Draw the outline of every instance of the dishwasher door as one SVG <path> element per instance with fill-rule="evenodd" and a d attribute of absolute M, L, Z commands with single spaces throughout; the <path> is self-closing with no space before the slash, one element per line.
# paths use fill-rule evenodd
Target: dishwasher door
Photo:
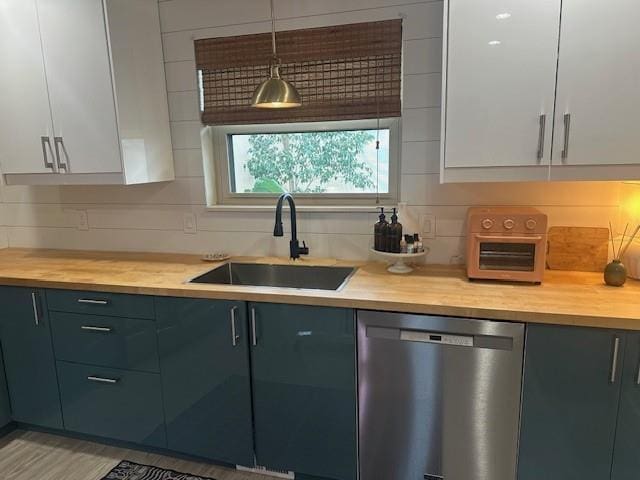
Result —
<path fill-rule="evenodd" d="M 515 480 L 516 471 L 523 356 L 524 324 L 446 317 L 358 311 L 359 414 L 360 480 Z"/>

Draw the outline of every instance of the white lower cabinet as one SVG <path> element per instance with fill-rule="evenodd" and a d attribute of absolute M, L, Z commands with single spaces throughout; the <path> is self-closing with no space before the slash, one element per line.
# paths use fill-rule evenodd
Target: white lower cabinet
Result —
<path fill-rule="evenodd" d="M 131 184 L 172 180 L 174 175 L 158 8 L 157 1 L 150 0 L 7 0 L 8 9 L 0 19 L 0 61 L 7 66 L 0 79 L 3 94 L 0 99 L 0 166 L 7 184 Z"/>

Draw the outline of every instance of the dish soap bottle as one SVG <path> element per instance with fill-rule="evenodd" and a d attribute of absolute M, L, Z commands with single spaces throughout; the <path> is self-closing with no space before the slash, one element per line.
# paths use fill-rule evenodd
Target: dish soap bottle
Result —
<path fill-rule="evenodd" d="M 380 209 L 379 221 L 374 225 L 374 248 L 375 250 L 384 252 L 387 251 L 387 239 L 389 223 L 386 219 L 384 212 L 384 208 L 382 206 Z"/>
<path fill-rule="evenodd" d="M 400 245 L 402 237 L 402 224 L 398 222 L 398 217 L 396 212 L 396 208 L 393 208 L 393 214 L 391 217 L 391 223 L 388 227 L 388 233 L 387 238 L 388 240 L 387 251 L 393 253 L 401 253 L 401 247 Z"/>

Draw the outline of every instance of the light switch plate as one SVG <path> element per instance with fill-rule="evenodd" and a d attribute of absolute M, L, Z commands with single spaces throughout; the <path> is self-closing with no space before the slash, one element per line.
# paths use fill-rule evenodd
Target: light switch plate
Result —
<path fill-rule="evenodd" d="M 421 214 L 420 217 L 420 229 L 422 238 L 429 238 L 433 239 L 436 235 L 436 219 L 435 215 L 429 214 Z"/>
<path fill-rule="evenodd" d="M 89 230 L 88 214 L 86 210 L 81 210 L 79 211 L 78 212 L 78 222 L 77 226 L 78 230 L 85 231 Z"/>
<path fill-rule="evenodd" d="M 185 213 L 183 217 L 183 227 L 184 233 L 193 234 L 197 233 L 197 229 L 196 214 L 192 213 Z"/>

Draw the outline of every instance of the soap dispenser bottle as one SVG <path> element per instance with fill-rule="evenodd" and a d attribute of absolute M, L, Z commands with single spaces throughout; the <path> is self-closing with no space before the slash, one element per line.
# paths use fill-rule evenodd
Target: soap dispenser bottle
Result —
<path fill-rule="evenodd" d="M 391 223 L 388 228 L 388 234 L 387 238 L 388 240 L 387 251 L 393 253 L 401 253 L 401 247 L 400 245 L 402 237 L 402 224 L 398 222 L 398 217 L 396 212 L 396 208 L 393 209 L 393 214 L 391 217 Z"/>
<path fill-rule="evenodd" d="M 379 221 L 374 225 L 374 248 L 375 250 L 384 252 L 387 251 L 387 242 L 388 230 L 389 224 L 384 213 L 384 209 L 382 206 L 380 209 Z"/>

